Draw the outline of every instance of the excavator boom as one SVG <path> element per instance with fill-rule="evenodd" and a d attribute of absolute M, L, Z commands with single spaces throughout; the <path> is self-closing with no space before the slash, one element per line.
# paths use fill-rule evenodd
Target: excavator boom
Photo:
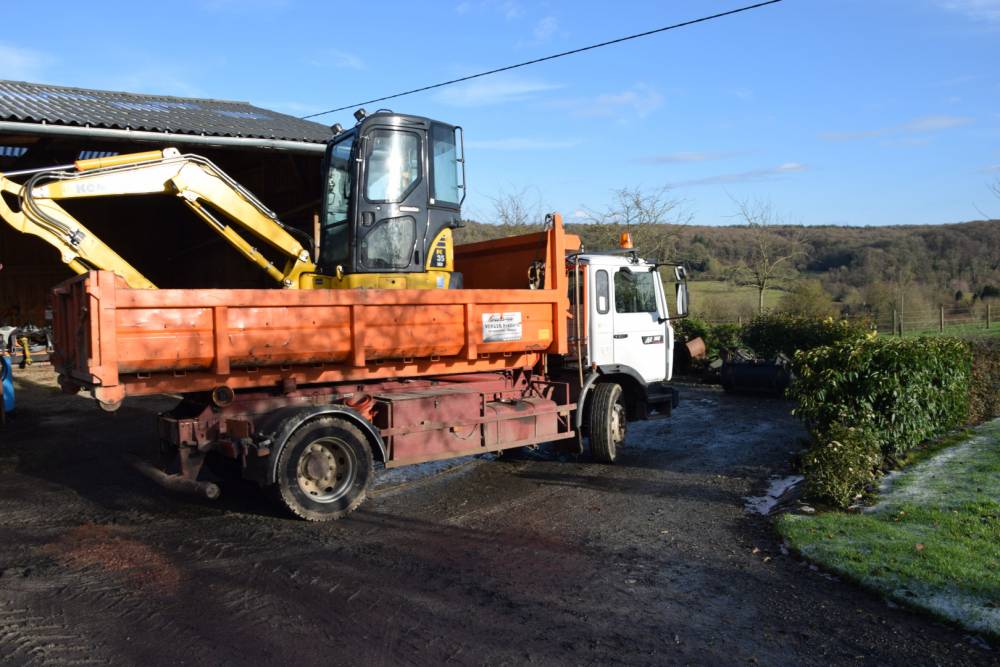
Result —
<path fill-rule="evenodd" d="M 0 216 L 18 231 L 38 236 L 59 250 L 62 260 L 77 274 L 96 269 L 112 270 L 134 288 L 155 288 L 154 284 L 59 205 L 60 201 L 98 197 L 149 194 L 172 194 L 177 196 L 212 229 L 244 256 L 284 287 L 298 287 L 303 274 L 315 272 L 316 268 L 307 250 L 264 204 L 210 161 L 200 156 L 180 154 L 177 149 L 169 149 L 81 161 L 67 167 L 34 171 L 23 185 L 0 173 L 0 202 Z M 282 267 L 275 266 L 256 246 L 253 241 L 267 243 L 286 259 Z M 250 240 L 239 231 L 249 232 Z"/>

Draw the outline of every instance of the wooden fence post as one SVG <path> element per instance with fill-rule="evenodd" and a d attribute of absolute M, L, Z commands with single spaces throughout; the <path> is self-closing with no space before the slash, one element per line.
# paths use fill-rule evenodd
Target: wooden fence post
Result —
<path fill-rule="evenodd" d="M 939 332 L 942 333 L 944 332 L 944 322 L 945 318 L 944 307 L 943 305 L 940 306 L 939 327 Z"/>
<path fill-rule="evenodd" d="M 892 310 L 892 322 L 891 335 L 896 335 L 897 331 L 897 312 L 894 307 Z"/>

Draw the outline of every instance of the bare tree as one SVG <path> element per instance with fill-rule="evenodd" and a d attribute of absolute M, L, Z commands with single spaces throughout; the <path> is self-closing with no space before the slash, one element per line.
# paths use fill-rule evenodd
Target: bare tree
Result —
<path fill-rule="evenodd" d="M 539 197 L 528 188 L 522 188 L 518 190 L 501 190 L 496 196 L 491 198 L 494 211 L 494 222 L 506 228 L 513 233 L 519 232 L 532 225 L 541 222 L 541 215 L 542 206 Z"/>
<path fill-rule="evenodd" d="M 613 189 L 611 203 L 603 211 L 594 211 L 585 207 L 588 222 L 604 227 L 600 236 L 609 245 L 616 244 L 621 230 L 634 233 L 636 246 L 652 256 L 660 258 L 674 249 L 678 232 L 677 226 L 689 222 L 691 217 L 683 208 L 684 201 L 671 197 L 668 185 L 649 190 L 636 186 Z"/>
<path fill-rule="evenodd" d="M 776 212 L 771 202 L 760 200 L 734 200 L 737 210 L 736 217 L 740 218 L 749 229 L 751 246 L 750 259 L 737 266 L 732 276 L 733 280 L 739 284 L 754 287 L 758 293 L 758 313 L 764 312 L 764 295 L 768 287 L 778 280 L 788 276 L 792 271 L 792 259 L 805 254 L 801 241 L 797 238 L 790 238 L 777 234 L 773 228 L 778 225 L 787 224 Z"/>
<path fill-rule="evenodd" d="M 636 186 L 616 189 L 612 191 L 612 201 L 604 211 L 595 212 L 590 209 L 585 209 L 591 222 L 603 224 L 615 224 L 630 227 L 635 225 L 668 223 L 681 224 L 689 220 L 690 216 L 681 212 L 683 201 L 669 196 L 669 186 L 663 186 L 650 190 Z"/>

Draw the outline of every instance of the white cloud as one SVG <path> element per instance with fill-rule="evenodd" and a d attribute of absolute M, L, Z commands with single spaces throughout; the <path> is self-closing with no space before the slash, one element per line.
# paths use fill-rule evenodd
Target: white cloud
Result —
<path fill-rule="evenodd" d="M 205 91 L 169 66 L 162 66 L 153 65 L 122 72 L 109 76 L 102 76 L 89 83 L 83 84 L 91 87 L 137 93 L 160 95 L 169 95 L 187 97 L 206 97 Z"/>
<path fill-rule="evenodd" d="M 961 13 L 974 20 L 1000 23 L 1000 0 L 937 0 L 937 4 L 945 9 Z"/>
<path fill-rule="evenodd" d="M 775 167 L 757 169 L 741 172 L 722 174 L 672 183 L 669 185 L 673 187 L 715 185 L 720 185 L 763 181 L 776 179 L 786 175 L 808 171 L 808 166 L 797 162 L 787 162 Z"/>
<path fill-rule="evenodd" d="M 508 20 L 513 20 L 519 18 L 524 15 L 524 9 L 521 3 L 515 0 L 482 0 L 475 2 L 464 0 L 455 6 L 455 11 L 460 15 L 466 15 L 477 10 L 498 13 Z"/>
<path fill-rule="evenodd" d="M 252 102 L 256 105 L 264 108 L 299 117 L 321 112 L 325 108 L 312 104 L 298 102 L 293 100 L 287 101 L 272 101 Z M 322 117 L 312 120 L 324 124 Z"/>
<path fill-rule="evenodd" d="M 916 119 L 905 124 L 900 128 L 906 131 L 917 132 L 929 132 L 958 127 L 971 123 L 972 119 L 968 117 L 950 116 L 938 115 L 940 116 L 927 116 Z"/>
<path fill-rule="evenodd" d="M 348 69 L 359 70 L 364 69 L 365 65 L 362 59 L 357 55 L 337 49 L 325 49 L 319 53 L 316 57 L 311 58 L 307 61 L 309 65 L 320 67 L 332 67 L 340 69 Z"/>
<path fill-rule="evenodd" d="M 634 85 L 629 89 L 618 93 L 603 94 L 592 100 L 574 104 L 576 114 L 580 116 L 611 117 L 632 116 L 645 117 L 662 105 L 664 100 L 663 95 L 647 84 L 641 82 Z"/>
<path fill-rule="evenodd" d="M 964 116 L 931 115 L 917 118 L 899 125 L 860 131 L 834 132 L 820 133 L 820 138 L 832 141 L 852 141 L 888 135 L 934 132 L 964 126 L 974 122 L 973 118 Z"/>
<path fill-rule="evenodd" d="M 990 165 L 985 167 L 980 170 L 983 173 L 1000 173 L 1000 163 L 995 165 Z"/>
<path fill-rule="evenodd" d="M 534 40 L 539 43 L 544 42 L 557 33 L 559 26 L 558 20 L 553 16 L 546 16 L 537 22 L 534 28 Z"/>
<path fill-rule="evenodd" d="M 8 43 L 0 42 L 0 72 L 5 79 L 35 81 L 43 78 L 45 70 L 53 61 L 51 57 L 39 51 L 31 49 L 19 47 Z"/>
<path fill-rule="evenodd" d="M 554 140 L 519 137 L 511 137 L 502 139 L 486 140 L 471 140 L 465 143 L 467 147 L 476 149 L 499 150 L 539 150 L 571 148 L 580 144 L 579 140 Z"/>
<path fill-rule="evenodd" d="M 509 75 L 497 75 L 474 80 L 444 89 L 434 96 L 437 101 L 449 105 L 463 107 L 473 107 L 503 104 L 526 100 L 538 94 L 562 88 L 562 85 L 550 83 L 539 79 L 532 79 Z"/>
<path fill-rule="evenodd" d="M 519 18 L 524 14 L 524 10 L 520 3 L 510 0 L 508 0 L 500 3 L 499 7 L 506 19 L 510 20 Z"/>
<path fill-rule="evenodd" d="M 203 9 L 213 12 L 222 12 L 237 11 L 241 12 L 252 11 L 269 11 L 282 10 L 289 6 L 289 0 L 209 0 L 203 3 Z"/>
<path fill-rule="evenodd" d="M 636 161 L 642 164 L 662 164 L 693 163 L 726 159 L 740 155 L 740 153 L 734 152 L 712 152 L 682 151 L 670 153 L 640 157 Z"/>

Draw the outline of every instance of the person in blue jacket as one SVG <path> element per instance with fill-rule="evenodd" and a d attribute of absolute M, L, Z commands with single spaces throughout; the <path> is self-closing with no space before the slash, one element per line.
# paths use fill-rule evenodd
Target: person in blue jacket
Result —
<path fill-rule="evenodd" d="M 15 403 L 12 366 L 10 361 L 10 357 L 0 351 L 0 384 L 2 387 L 2 413 L 10 413 L 14 411 Z"/>

